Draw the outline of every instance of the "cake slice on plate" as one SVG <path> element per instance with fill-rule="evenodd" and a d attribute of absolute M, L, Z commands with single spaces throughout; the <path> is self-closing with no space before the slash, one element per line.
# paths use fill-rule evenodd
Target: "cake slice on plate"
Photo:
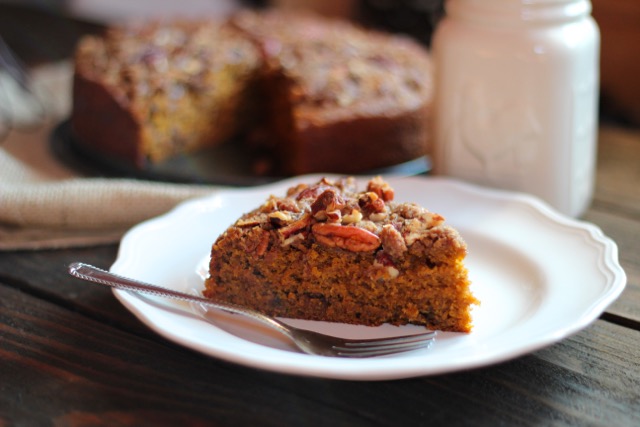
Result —
<path fill-rule="evenodd" d="M 381 177 L 370 179 L 365 189 L 358 190 L 354 178 L 332 180 L 324 178 L 315 184 L 300 184 L 291 188 L 282 196 L 271 196 L 258 208 L 243 215 L 218 238 L 212 246 L 210 266 L 204 293 L 206 297 L 253 308 L 270 315 L 279 317 L 349 323 L 373 326 L 388 323 L 396 325 L 415 324 L 446 331 L 469 332 L 472 326 L 471 307 L 478 302 L 471 292 L 467 271 L 463 262 L 467 252 L 467 246 L 457 231 L 445 224 L 443 217 L 415 204 L 394 202 L 394 191 Z"/>

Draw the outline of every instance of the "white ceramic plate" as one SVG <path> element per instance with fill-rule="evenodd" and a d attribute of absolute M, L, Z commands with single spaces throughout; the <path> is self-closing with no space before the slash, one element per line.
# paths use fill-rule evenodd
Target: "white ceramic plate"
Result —
<path fill-rule="evenodd" d="M 563 217 L 536 199 L 524 195 L 485 189 L 440 178 L 389 178 L 398 201 L 413 201 L 445 216 L 448 223 L 458 229 L 467 242 L 469 253 L 466 261 L 474 292 L 482 303 L 474 312 L 474 330 L 471 334 L 439 333 L 432 348 L 393 356 L 359 360 L 321 357 L 299 353 L 290 344 L 261 327 L 240 321 L 237 316 L 220 316 L 214 326 L 188 313 L 189 307 L 181 303 L 144 298 L 126 292 L 114 291 L 121 302 L 152 329 L 172 341 L 214 357 L 252 367 L 291 374 L 355 380 L 378 380 L 437 374 L 484 366 L 516 357 L 551 344 L 585 327 L 622 293 L 627 277 L 618 262 L 617 246 L 595 226 Z M 124 237 L 118 258 L 110 270 L 116 273 L 179 290 L 203 289 L 202 280 L 211 244 L 239 215 L 256 207 L 271 194 L 282 195 L 292 184 L 315 181 L 319 176 L 305 176 L 258 188 L 220 191 L 206 198 L 185 203 L 165 215 L 136 226 Z M 416 332 L 416 326 L 395 327 L 388 325 L 376 328 L 319 322 L 294 321 L 298 326 L 343 336 L 367 337 Z"/>

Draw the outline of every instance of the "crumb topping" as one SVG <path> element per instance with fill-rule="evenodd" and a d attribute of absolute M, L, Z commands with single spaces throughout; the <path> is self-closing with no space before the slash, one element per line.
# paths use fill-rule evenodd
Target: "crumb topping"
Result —
<path fill-rule="evenodd" d="M 197 93 L 205 89 L 217 71 L 224 68 L 237 73 L 246 73 L 246 61 L 259 63 L 258 51 L 252 42 L 232 28 L 213 21 L 182 21 L 164 22 L 159 20 L 151 23 L 123 25 L 111 28 L 102 36 L 87 36 L 80 41 L 76 55 L 76 62 L 87 71 L 101 76 L 115 91 L 119 91 L 121 97 L 129 102 L 147 98 L 159 92 L 167 93 L 170 99 L 179 99 L 187 92 Z M 216 43 L 215 40 L 225 40 L 225 43 Z"/>
<path fill-rule="evenodd" d="M 425 70 L 430 69 L 430 62 L 415 42 L 406 37 L 384 35 L 341 20 L 325 18 L 320 21 L 316 15 L 296 14 L 244 11 L 234 17 L 234 24 L 253 35 L 260 41 L 268 63 L 275 70 L 286 75 L 294 85 L 291 101 L 301 109 L 311 111 L 321 108 L 328 113 L 345 108 L 352 108 L 357 105 L 366 109 L 374 109 L 386 102 L 392 102 L 411 110 L 423 102 L 424 96 L 431 93 L 431 84 L 424 76 Z M 379 49 L 384 42 L 385 49 Z"/>
<path fill-rule="evenodd" d="M 358 191 L 353 176 L 334 180 L 324 178 L 314 184 L 302 184 L 289 188 L 285 197 L 272 196 L 259 208 L 245 215 L 236 222 L 235 226 L 242 228 L 249 227 L 259 227 L 266 231 L 275 230 L 279 238 L 279 244 L 285 246 L 309 239 L 328 247 L 335 247 L 354 252 L 378 251 L 376 261 L 382 266 L 393 267 L 393 260 L 402 257 L 417 241 L 422 241 L 427 237 L 441 234 L 439 229 L 446 228 L 443 217 L 413 203 L 394 203 L 394 189 L 380 177 L 375 177 L 368 182 L 365 190 Z M 465 245 L 459 238 L 458 245 Z"/>

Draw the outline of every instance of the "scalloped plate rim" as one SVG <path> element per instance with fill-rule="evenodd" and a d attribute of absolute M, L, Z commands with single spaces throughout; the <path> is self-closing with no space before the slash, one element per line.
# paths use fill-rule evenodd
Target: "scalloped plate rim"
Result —
<path fill-rule="evenodd" d="M 453 226 L 469 233 L 478 247 L 487 243 L 482 239 L 492 239 L 490 243 L 499 249 L 512 247 L 521 259 L 524 270 L 513 273 L 528 281 L 529 273 L 539 271 L 538 282 L 516 289 L 513 294 L 521 301 L 532 296 L 541 300 L 539 306 L 521 306 L 532 313 L 518 317 L 515 329 L 508 329 L 496 337 L 482 328 L 476 343 L 473 334 L 441 333 L 432 349 L 391 357 L 354 360 L 321 357 L 297 353 L 252 342 L 201 321 L 172 311 L 172 305 L 158 304 L 123 291 L 113 291 L 123 305 L 154 331 L 168 339 L 186 347 L 229 362 L 282 373 L 327 378 L 357 380 L 386 380 L 445 373 L 491 365 L 523 355 L 550 345 L 587 327 L 620 295 L 626 285 L 626 276 L 619 264 L 617 245 L 593 224 L 567 217 L 555 211 L 539 199 L 524 194 L 481 187 L 447 178 L 435 177 L 385 177 L 395 188 L 402 201 L 425 198 L 422 192 L 447 195 L 422 204 L 431 210 L 443 214 Z M 118 256 L 110 271 L 144 280 L 151 269 L 139 264 L 148 261 L 148 253 L 141 254 L 139 249 L 156 245 L 150 242 L 169 229 L 185 227 L 197 220 L 214 220 L 224 212 L 229 219 L 241 214 L 240 206 L 258 206 L 268 194 L 279 194 L 294 183 L 314 181 L 325 175 L 318 174 L 292 178 L 258 187 L 216 190 L 209 196 L 182 203 L 169 212 L 133 227 L 123 238 Z M 562 276 L 567 272 L 545 271 L 536 257 L 542 257 L 542 248 L 521 248 L 513 244 L 507 232 L 494 229 L 508 227 L 512 223 L 516 226 L 526 225 L 543 229 L 558 228 L 562 233 L 550 233 L 562 242 L 578 239 L 588 243 L 574 248 L 594 257 L 603 283 L 592 283 L 593 292 L 572 317 L 549 325 L 541 325 L 541 313 L 554 309 L 558 301 L 547 299 L 556 297 L 561 285 L 544 282 L 555 275 Z M 208 252 L 201 253 L 203 247 L 209 247 L 217 235 L 213 230 L 207 237 L 198 234 L 200 249 L 188 248 L 199 253 L 173 267 L 186 274 L 195 274 L 196 265 Z M 474 214 L 484 219 L 488 231 L 475 229 L 465 216 Z M 501 289 L 510 291 L 512 277 L 501 278 L 500 265 L 489 268 L 498 271 L 490 274 L 508 281 Z M 495 260 L 486 257 L 473 263 L 480 271 Z M 474 201 L 474 206 L 454 210 L 448 206 Z M 517 337 L 533 327 L 535 334 L 528 340 Z M 221 343 L 208 341 L 209 336 L 217 338 Z M 153 281 L 158 284 L 177 287 L 169 283 Z M 473 253 L 470 245 L 470 262 Z M 539 237 L 529 236 L 532 241 Z"/>

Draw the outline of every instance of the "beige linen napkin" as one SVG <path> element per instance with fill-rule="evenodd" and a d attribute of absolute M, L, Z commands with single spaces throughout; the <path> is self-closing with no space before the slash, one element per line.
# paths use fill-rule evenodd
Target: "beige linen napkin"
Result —
<path fill-rule="evenodd" d="M 184 200 L 208 194 L 216 190 L 211 187 L 151 182 L 129 179 L 89 178 L 80 176 L 60 163 L 51 152 L 49 144 L 50 133 L 57 122 L 68 115 L 69 109 L 71 71 L 69 64 L 59 64 L 36 70 L 33 75 L 34 81 L 47 97 L 50 118 L 47 124 L 31 131 L 12 130 L 8 136 L 0 145 L 0 250 L 55 248 L 92 245 L 118 241 L 127 229 L 139 222 L 165 212 Z"/>

